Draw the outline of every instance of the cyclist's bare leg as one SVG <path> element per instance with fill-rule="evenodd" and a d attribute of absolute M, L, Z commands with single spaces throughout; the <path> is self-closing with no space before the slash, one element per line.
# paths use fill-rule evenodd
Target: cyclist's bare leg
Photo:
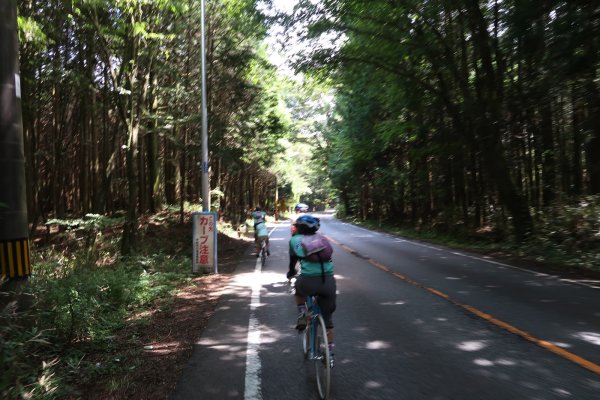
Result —
<path fill-rule="evenodd" d="M 328 341 L 331 345 L 334 341 L 334 328 L 330 328 L 328 329 L 327 330 L 327 335 Z"/>
<path fill-rule="evenodd" d="M 333 367 L 334 365 L 334 355 L 335 351 L 334 338 L 334 329 L 332 328 L 328 328 L 327 330 L 326 328 L 326 333 L 327 337 L 329 350 L 330 354 L 330 366 Z"/>
<path fill-rule="evenodd" d="M 294 296 L 296 301 L 297 306 L 300 306 L 305 305 L 306 301 L 306 297 L 305 296 L 301 296 L 297 294 Z"/>
<path fill-rule="evenodd" d="M 257 237 L 255 241 L 255 242 L 257 253 L 258 254 L 260 253 L 262 245 L 262 243 L 265 239 L 261 237 Z"/>

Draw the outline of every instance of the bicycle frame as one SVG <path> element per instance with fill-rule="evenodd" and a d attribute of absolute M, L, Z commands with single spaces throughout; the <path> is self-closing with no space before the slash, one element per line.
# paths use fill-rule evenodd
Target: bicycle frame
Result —
<path fill-rule="evenodd" d="M 308 360 L 315 360 L 316 356 L 315 334 L 317 327 L 316 320 L 320 314 L 320 309 L 316 301 L 315 296 L 308 296 L 306 300 L 307 311 L 308 321 L 307 330 L 310 330 L 309 334 L 310 342 L 310 346 L 308 349 Z"/>
<path fill-rule="evenodd" d="M 321 399 L 328 399 L 330 390 L 331 372 L 330 356 L 328 344 L 326 327 L 318 305 L 315 296 L 308 296 L 306 300 L 307 309 L 308 323 L 304 333 L 303 346 L 305 359 L 314 363 L 318 390 Z"/>

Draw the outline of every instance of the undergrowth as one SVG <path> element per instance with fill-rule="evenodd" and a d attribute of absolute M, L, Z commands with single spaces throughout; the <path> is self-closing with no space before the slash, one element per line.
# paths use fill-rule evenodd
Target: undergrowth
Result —
<path fill-rule="evenodd" d="M 403 236 L 448 246 L 485 253 L 494 253 L 517 257 L 521 259 L 543 264 L 550 264 L 555 268 L 586 271 L 600 272 L 600 196 L 587 196 L 574 203 L 558 203 L 539 211 L 532 212 L 535 222 L 535 232 L 525 241 L 517 242 L 504 227 L 500 229 L 494 225 L 478 230 L 466 230 L 463 225 L 458 229 L 443 231 L 436 229 L 435 225 L 418 229 L 387 223 L 350 219 L 355 224 Z"/>
<path fill-rule="evenodd" d="M 0 307 L 0 399 L 32 399 L 79 398 L 75 383 L 114 373 L 113 369 L 124 367 L 118 358 L 99 363 L 87 359 L 86 354 L 92 349 L 109 348 L 116 332 L 127 324 L 145 323 L 143 310 L 155 302 L 163 302 L 167 308 L 169 299 L 182 284 L 191 279 L 191 252 L 169 253 L 168 248 L 175 245 L 163 236 L 146 242 L 134 257 L 124 258 L 118 257 L 119 235 L 102 236 L 98 223 L 87 225 L 94 239 L 72 248 L 58 250 L 50 248 L 33 250 L 34 273 L 25 289 L 28 294 L 14 293 L 13 298 L 29 297 L 32 307 L 19 309 L 17 301 L 9 301 L 6 293 Z M 73 221 L 72 226 L 82 230 L 82 221 Z"/>

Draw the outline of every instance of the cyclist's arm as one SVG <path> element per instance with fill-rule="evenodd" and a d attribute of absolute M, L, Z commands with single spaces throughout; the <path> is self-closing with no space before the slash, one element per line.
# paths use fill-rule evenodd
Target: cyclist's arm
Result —
<path fill-rule="evenodd" d="M 289 262 L 288 271 L 287 275 L 288 279 L 296 275 L 296 265 L 300 259 L 293 249 L 292 249 L 290 245 L 289 258 Z"/>

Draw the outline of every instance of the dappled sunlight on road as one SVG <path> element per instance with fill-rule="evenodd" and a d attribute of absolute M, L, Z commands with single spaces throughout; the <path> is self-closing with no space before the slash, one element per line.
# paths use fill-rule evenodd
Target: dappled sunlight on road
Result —
<path fill-rule="evenodd" d="M 270 243 L 275 242 L 283 241 L 287 242 L 289 240 L 286 238 L 275 238 L 271 237 L 269 240 Z"/>
<path fill-rule="evenodd" d="M 261 344 L 267 344 L 274 343 L 280 340 L 285 337 L 289 336 L 289 334 L 285 332 L 283 333 L 279 330 L 274 329 L 271 327 L 263 324 L 260 326 L 261 336 Z"/>
<path fill-rule="evenodd" d="M 502 358 L 493 361 L 488 359 L 478 358 L 473 361 L 476 365 L 489 367 L 496 366 L 517 366 L 517 361 Z"/>
<path fill-rule="evenodd" d="M 473 362 L 477 365 L 486 367 L 490 367 L 494 365 L 495 364 L 491 361 L 486 359 L 475 359 Z"/>
<path fill-rule="evenodd" d="M 383 386 L 381 383 L 373 381 L 367 381 L 364 386 L 368 389 L 375 389 L 383 387 Z"/>
<path fill-rule="evenodd" d="M 572 393 L 564 389 L 558 388 L 553 388 L 552 391 L 564 397 L 571 397 L 572 395 Z"/>
<path fill-rule="evenodd" d="M 555 341 L 551 341 L 548 343 L 551 343 L 556 346 L 563 348 L 571 348 L 572 346 L 572 345 L 567 343 Z"/>
<path fill-rule="evenodd" d="M 466 351 L 478 351 L 487 347 L 487 345 L 485 341 L 463 341 L 465 342 L 458 343 L 456 347 L 461 350 Z"/>
<path fill-rule="evenodd" d="M 578 339 L 583 340 L 589 343 L 600 346 L 600 333 L 596 332 L 580 332 L 572 336 Z"/>
<path fill-rule="evenodd" d="M 364 326 L 357 326 L 353 328 L 352 327 L 352 331 L 356 332 L 357 333 L 363 333 L 363 334 L 371 332 L 370 331 L 370 329 L 368 327 Z"/>
<path fill-rule="evenodd" d="M 407 304 L 403 301 L 397 301 L 393 302 L 386 302 L 380 303 L 381 305 L 386 306 L 402 305 Z"/>
<path fill-rule="evenodd" d="M 233 285 L 238 287 L 251 288 L 257 286 L 261 286 L 268 285 L 276 283 L 282 283 L 282 273 L 267 272 L 257 273 L 253 272 L 251 273 L 244 273 L 236 275 L 229 287 Z"/>
<path fill-rule="evenodd" d="M 285 283 L 277 283 L 270 286 L 274 289 L 284 287 L 285 291 L 274 292 L 276 291 L 271 291 L 263 287 L 263 291 L 261 295 L 266 298 L 283 297 L 288 297 L 293 295 L 289 292 L 289 287 L 287 283 L 283 282 Z"/>
<path fill-rule="evenodd" d="M 246 356 L 247 327 L 245 326 L 235 325 L 231 327 L 230 334 L 218 338 L 212 337 L 202 337 L 196 344 L 216 351 L 221 354 L 217 357 L 221 361 L 235 361 L 239 367 L 240 366 L 244 365 Z"/>
<path fill-rule="evenodd" d="M 390 343 L 389 342 L 376 340 L 377 341 L 371 341 L 366 343 L 364 347 L 367 349 L 372 350 L 377 350 L 388 349 L 392 347 Z"/>

